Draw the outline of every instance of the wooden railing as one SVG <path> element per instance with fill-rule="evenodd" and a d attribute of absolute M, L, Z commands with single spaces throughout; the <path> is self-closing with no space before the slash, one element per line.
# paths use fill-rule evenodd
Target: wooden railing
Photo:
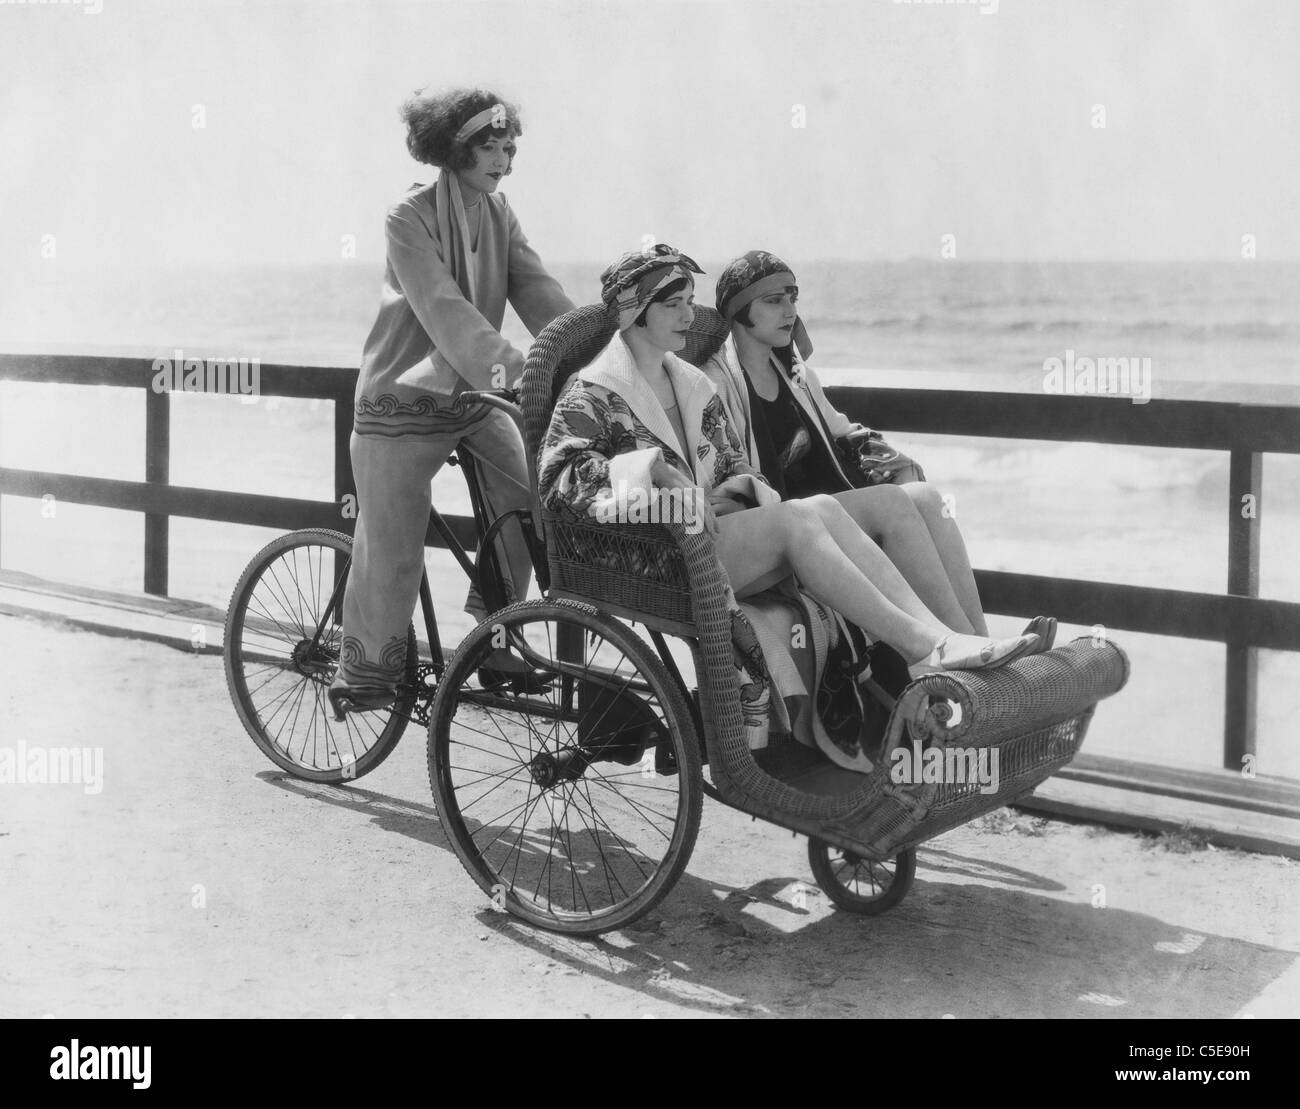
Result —
<path fill-rule="evenodd" d="M 1224 451 L 1229 454 L 1230 476 L 1227 509 L 1228 569 L 1226 592 L 1213 594 L 1004 572 L 976 571 L 984 607 L 990 612 L 1028 616 L 1047 611 L 1065 622 L 1219 642 L 1227 646 L 1223 766 L 1236 771 L 1255 750 L 1257 655 L 1259 648 L 1300 651 L 1300 604 L 1258 598 L 1263 453 L 1300 454 L 1300 407 L 1157 399 L 1138 406 L 1112 397 L 1069 397 L 1025 394 L 833 387 L 827 390 L 833 404 L 854 419 L 888 431 Z M 39 498 L 50 494 L 63 501 L 145 513 L 144 591 L 165 596 L 168 589 L 168 527 L 172 515 L 289 530 L 318 525 L 352 530 L 340 508 L 346 495 L 355 492 L 348 451 L 356 370 L 269 365 L 260 367 L 260 395 L 333 400 L 334 502 L 174 486 L 169 482 L 170 393 L 153 391 L 153 367 L 148 359 L 0 354 L 0 380 L 139 388 L 146 394 L 145 482 L 137 482 L 0 467 L 0 494 Z M 476 542 L 471 518 L 445 517 L 459 540 L 471 548 Z M 1255 514 L 1241 512 L 1245 494 L 1254 496 Z M 443 545 L 431 527 L 426 541 Z"/>
<path fill-rule="evenodd" d="M 353 398 L 357 374 L 355 369 L 261 365 L 258 396 L 333 400 L 333 449 L 334 501 L 323 501 L 172 485 L 170 481 L 170 391 L 154 392 L 152 363 L 146 359 L 97 357 L 0 354 L 0 380 L 100 386 L 107 385 L 145 390 L 145 482 L 137 482 L 0 467 L 0 493 L 39 498 L 48 495 L 67 502 L 143 512 L 145 517 L 143 590 L 147 593 L 167 596 L 169 517 L 177 516 L 290 530 L 307 527 L 322 527 L 351 532 L 354 524 L 343 512 L 344 497 L 355 492 L 349 452 Z M 472 548 L 476 543 L 476 532 L 470 517 L 446 516 L 459 542 Z M 443 545 L 432 526 L 426 539 L 430 545 Z"/>
<path fill-rule="evenodd" d="M 1263 453 L 1300 454 L 1300 407 L 1157 399 L 1139 405 L 1117 396 L 1072 397 L 1005 393 L 959 393 L 910 389 L 872 389 L 828 388 L 828 398 L 850 417 L 893 431 L 1223 451 L 1229 453 L 1229 488 L 1226 509 L 1228 572 L 1224 595 L 1020 574 L 976 571 L 982 601 L 989 612 L 1025 615 L 1048 611 L 1062 621 L 1226 643 L 1223 767 L 1237 771 L 1256 750 L 1257 649 L 1300 650 L 1300 604 L 1259 598 L 1260 533 L 1263 507 L 1262 460 Z"/>

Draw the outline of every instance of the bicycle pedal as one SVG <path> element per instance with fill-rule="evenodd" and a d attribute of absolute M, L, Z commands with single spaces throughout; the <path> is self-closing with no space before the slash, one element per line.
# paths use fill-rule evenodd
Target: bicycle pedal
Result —
<path fill-rule="evenodd" d="M 328 698 L 333 710 L 333 717 L 336 722 L 343 722 L 347 713 L 352 709 L 353 702 L 345 691 L 330 689 L 328 693 Z"/>
<path fill-rule="evenodd" d="M 330 689 L 327 694 L 334 712 L 335 722 L 343 722 L 347 714 L 353 712 L 368 711 L 390 707 L 396 698 L 392 695 L 387 693 L 368 695 L 356 695 L 344 689 Z"/>

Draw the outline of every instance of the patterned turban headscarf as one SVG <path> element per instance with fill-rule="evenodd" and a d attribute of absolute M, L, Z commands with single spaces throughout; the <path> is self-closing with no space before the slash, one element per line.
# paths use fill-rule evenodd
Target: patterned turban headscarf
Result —
<path fill-rule="evenodd" d="M 634 324 L 636 319 L 661 289 L 680 278 L 693 279 L 692 274 L 700 274 L 704 272 L 690 257 L 664 244 L 656 244 L 653 248 L 625 254 L 602 273 L 602 301 L 608 306 L 613 306 L 618 314 L 618 327 L 621 332 Z"/>
<path fill-rule="evenodd" d="M 748 305 L 758 298 L 776 292 L 784 292 L 787 287 L 797 286 L 797 281 L 789 266 L 782 260 L 770 252 L 755 250 L 731 261 L 724 268 L 718 279 L 716 291 L 716 307 L 729 323 Z M 792 335 L 801 357 L 806 358 L 812 353 L 813 347 L 802 320 L 796 317 Z"/>

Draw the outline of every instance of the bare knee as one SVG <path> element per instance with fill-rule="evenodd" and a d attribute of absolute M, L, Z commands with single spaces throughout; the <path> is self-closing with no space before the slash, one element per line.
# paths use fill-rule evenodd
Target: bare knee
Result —
<path fill-rule="evenodd" d="M 935 486 L 926 482 L 910 482 L 895 488 L 921 512 L 926 515 L 935 517 L 942 516 L 946 501 L 945 495 Z"/>
<path fill-rule="evenodd" d="M 868 510 L 863 523 L 864 530 L 878 543 L 883 542 L 887 536 L 897 536 L 911 534 L 916 528 L 925 526 L 920 514 L 920 509 L 901 485 L 883 484 L 871 488 L 868 500 L 864 502 Z"/>
<path fill-rule="evenodd" d="M 828 501 L 838 509 L 838 504 L 830 497 L 818 495 L 812 497 L 789 500 L 781 504 L 782 535 L 788 544 L 796 544 L 805 543 L 815 535 L 826 532 L 826 522 L 829 511 L 822 503 Z"/>
<path fill-rule="evenodd" d="M 789 502 L 803 504 L 811 516 L 824 524 L 845 520 L 852 520 L 852 517 L 838 499 L 828 494 L 817 494 L 804 498 L 799 502 Z"/>
<path fill-rule="evenodd" d="M 873 494 L 877 499 L 878 508 L 887 514 L 909 516 L 915 511 L 915 502 L 904 486 L 892 484 L 883 484 L 873 488 Z"/>

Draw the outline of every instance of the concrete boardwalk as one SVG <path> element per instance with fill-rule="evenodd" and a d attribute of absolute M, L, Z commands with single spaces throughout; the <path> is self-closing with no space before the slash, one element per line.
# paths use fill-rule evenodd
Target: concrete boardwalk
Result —
<path fill-rule="evenodd" d="M 40 619 L 0 614 L 0 646 L 6 669 L 0 748 L 102 748 L 102 782 L 91 784 L 0 783 L 0 862 L 7 884 L 0 906 L 0 1016 L 601 1016 L 682 1015 L 1222 1017 L 1300 1015 L 1300 883 L 1291 860 L 1212 849 L 1183 854 L 1140 836 L 1002 812 L 942 837 L 920 850 L 917 884 L 903 905 L 877 920 L 833 912 L 811 881 L 802 840 L 709 802 L 689 873 L 640 929 L 581 942 L 532 931 L 497 913 L 464 873 L 440 830 L 427 785 L 424 736 L 411 728 L 388 763 L 349 788 L 317 786 L 287 778 L 265 761 L 244 733 L 228 700 L 220 657 L 134 638 L 114 638 Z"/>

